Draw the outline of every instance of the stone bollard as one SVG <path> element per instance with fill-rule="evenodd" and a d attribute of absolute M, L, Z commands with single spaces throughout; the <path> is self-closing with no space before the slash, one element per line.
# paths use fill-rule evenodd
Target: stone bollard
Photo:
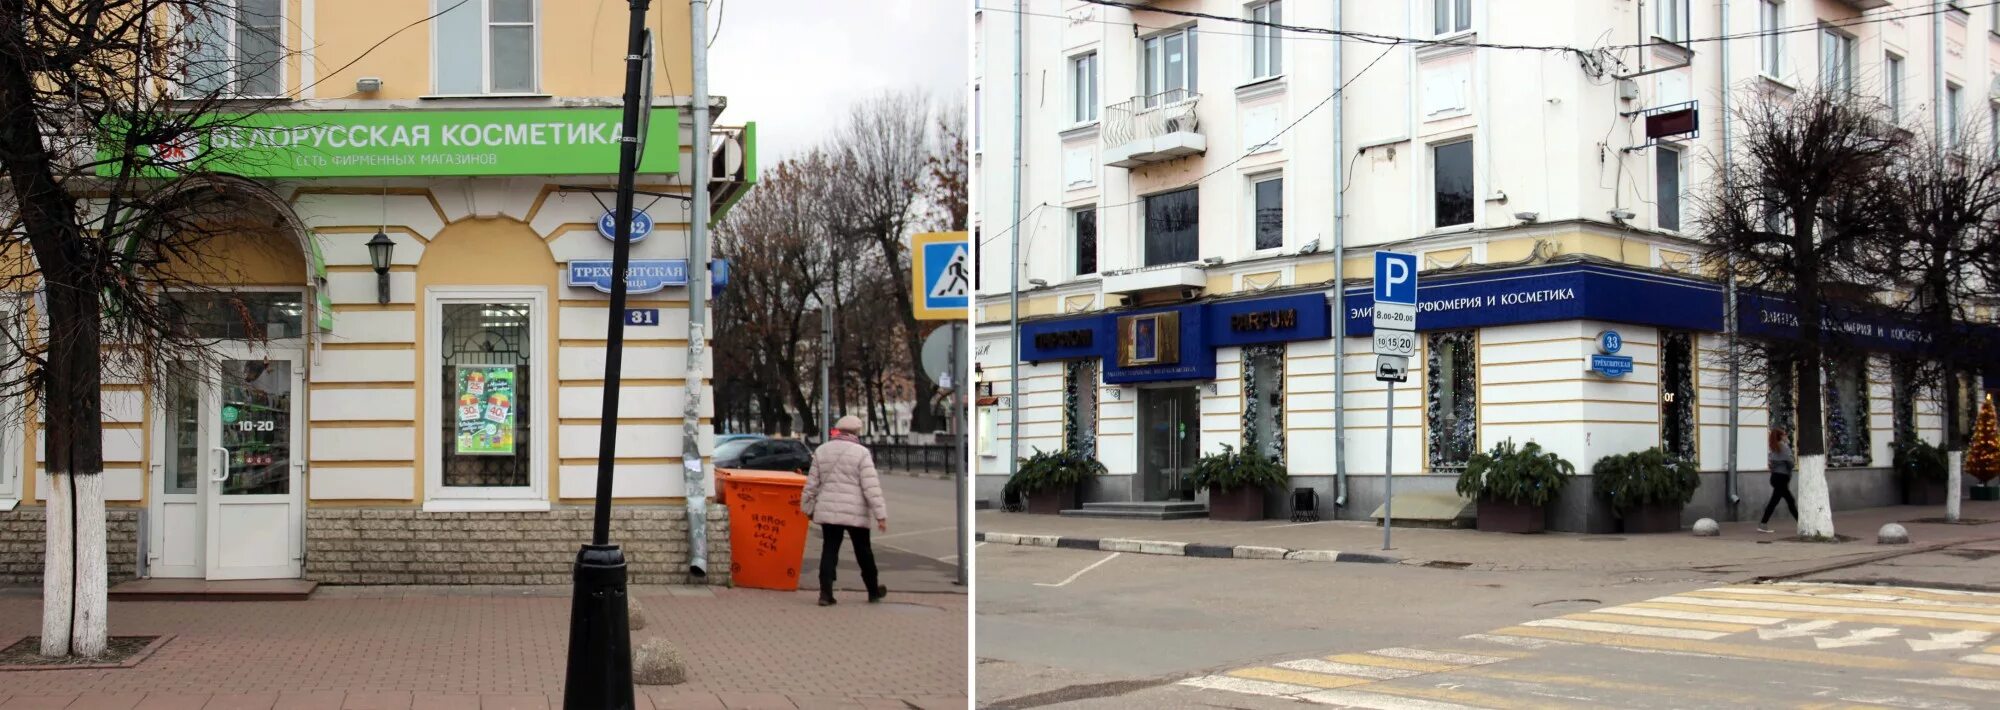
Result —
<path fill-rule="evenodd" d="M 645 628 L 647 623 L 644 613 L 644 609 L 636 596 L 627 595 L 628 615 L 628 629 L 633 630 L 641 630 Z"/>
<path fill-rule="evenodd" d="M 1910 540 L 1907 530 L 1901 525 L 1896 523 L 1889 523 L 1882 526 L 1878 532 L 1878 544 L 1908 544 Z"/>
<path fill-rule="evenodd" d="M 1720 534 L 1720 529 L 1718 524 L 1715 520 L 1707 518 L 1701 518 L 1693 526 L 1692 530 L 1694 535 L 1700 537 L 1718 537 Z"/>
<path fill-rule="evenodd" d="M 632 669 L 634 683 L 642 685 L 674 685 L 686 682 L 686 668 L 677 650 L 665 639 L 656 637 L 645 641 L 633 652 Z"/>

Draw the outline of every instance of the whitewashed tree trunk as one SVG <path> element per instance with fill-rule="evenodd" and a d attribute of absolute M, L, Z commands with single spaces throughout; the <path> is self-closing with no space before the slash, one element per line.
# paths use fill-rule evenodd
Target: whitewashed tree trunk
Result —
<path fill-rule="evenodd" d="M 1807 538 L 1832 538 L 1835 534 L 1828 482 L 1826 476 L 1826 457 L 1823 453 L 1798 457 L 1799 470 L 1797 478 L 1798 520 L 1798 535 Z"/>
<path fill-rule="evenodd" d="M 1948 455 L 1949 464 L 1948 469 L 1946 507 L 1946 521 L 1955 523 L 1959 521 L 1961 512 L 1962 480 L 1963 472 L 1962 468 L 1964 452 L 1960 451 L 1950 451 Z"/>
<path fill-rule="evenodd" d="M 43 605 L 41 653 L 46 656 L 68 656 L 71 652 L 74 552 L 71 522 L 72 492 L 68 476 L 58 474 L 48 479 L 50 484 L 45 496 L 45 554 L 43 576 Z"/>
<path fill-rule="evenodd" d="M 74 502 L 77 526 L 75 543 L 76 547 L 74 634 L 71 641 L 72 653 L 79 656 L 92 657 L 101 656 L 108 648 L 108 593 L 106 512 L 101 471 L 75 475 L 76 492 Z"/>

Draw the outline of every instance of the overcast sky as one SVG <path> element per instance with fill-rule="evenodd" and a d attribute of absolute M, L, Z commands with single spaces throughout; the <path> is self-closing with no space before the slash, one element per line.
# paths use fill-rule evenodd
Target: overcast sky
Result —
<path fill-rule="evenodd" d="M 884 90 L 917 87 L 928 90 L 937 100 L 962 100 L 967 91 L 970 0 L 720 0 L 711 4 L 710 27 L 714 31 L 720 9 L 720 32 L 709 53 L 711 92 L 729 98 L 721 123 L 758 122 L 760 162 L 769 165 L 777 159 L 814 146 L 831 133 L 853 102 Z"/>

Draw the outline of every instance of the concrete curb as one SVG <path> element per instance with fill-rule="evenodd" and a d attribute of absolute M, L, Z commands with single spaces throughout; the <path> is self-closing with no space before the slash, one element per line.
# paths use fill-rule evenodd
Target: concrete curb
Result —
<path fill-rule="evenodd" d="M 1111 538 L 1101 539 L 1029 534 L 991 532 L 975 534 L 975 540 L 988 543 L 1022 546 L 1222 559 L 1295 560 L 1299 561 L 1324 562 L 1426 565 L 1426 562 L 1375 554 L 1342 552 L 1331 550 L 1302 550 L 1248 545 L 1234 546 L 1183 542 Z"/>
<path fill-rule="evenodd" d="M 878 474 L 901 477 L 951 481 L 955 476 L 950 473 L 942 473 L 918 471 L 900 469 L 878 468 Z"/>

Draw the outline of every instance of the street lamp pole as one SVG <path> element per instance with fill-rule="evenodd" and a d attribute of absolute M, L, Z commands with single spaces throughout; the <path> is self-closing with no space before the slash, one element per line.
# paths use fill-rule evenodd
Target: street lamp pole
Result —
<path fill-rule="evenodd" d="M 565 710 L 634 707 L 627 597 L 627 566 L 620 548 L 609 540 L 623 348 L 624 324 L 635 180 L 641 138 L 639 134 L 641 110 L 649 110 L 651 98 L 641 88 L 645 68 L 646 14 L 651 0 L 629 0 L 630 16 L 616 202 L 617 236 L 614 243 L 597 471 L 595 508 L 591 543 L 581 546 L 573 572 L 574 583 L 564 699 Z M 706 284 L 691 281 L 690 291 Z"/>

